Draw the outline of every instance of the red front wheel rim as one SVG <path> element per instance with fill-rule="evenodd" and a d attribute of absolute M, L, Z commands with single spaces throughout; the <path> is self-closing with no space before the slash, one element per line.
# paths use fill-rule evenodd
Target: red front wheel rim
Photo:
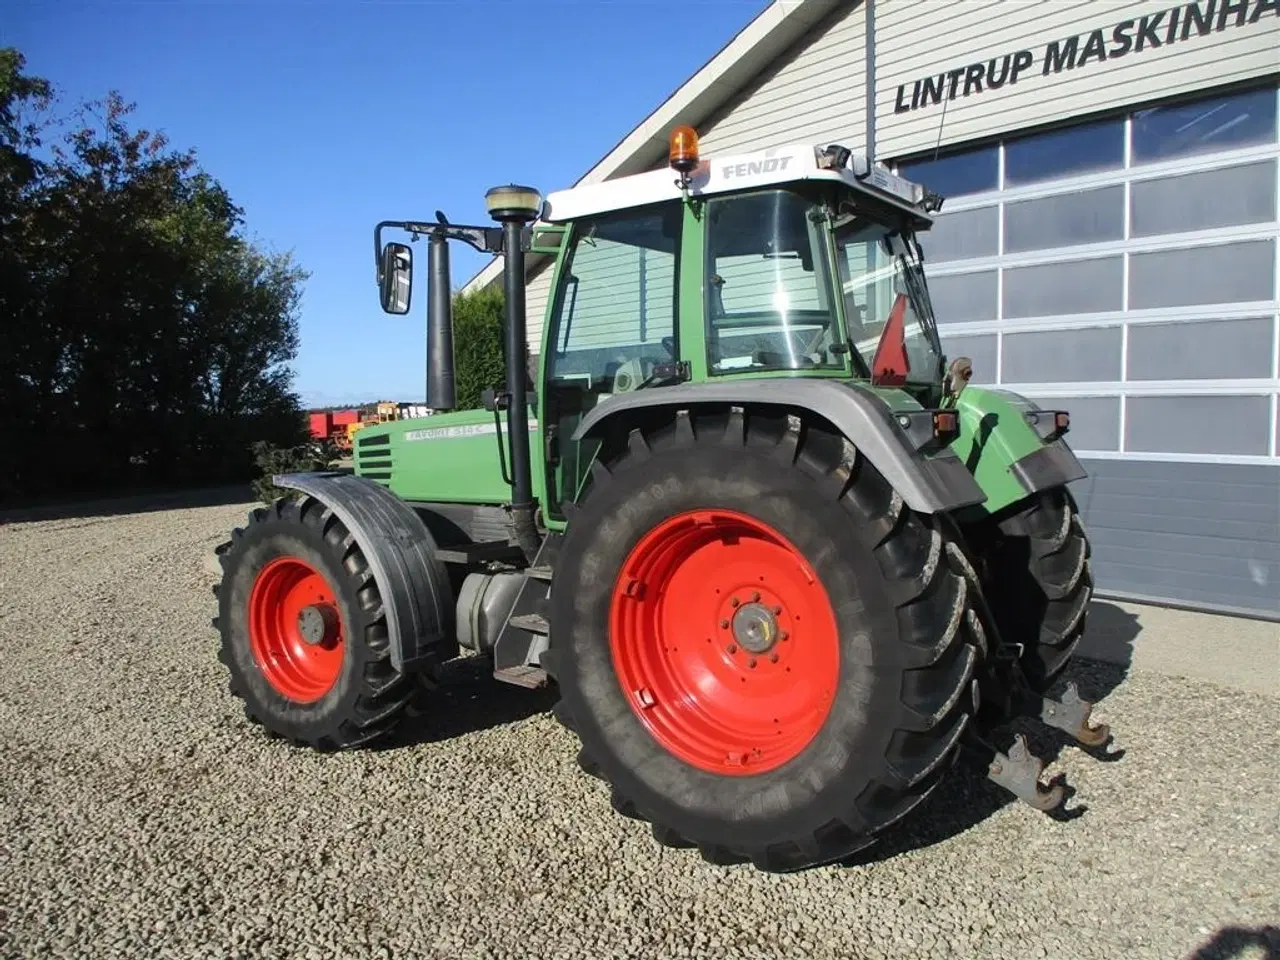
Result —
<path fill-rule="evenodd" d="M 717 774 L 750 775 L 775 769 L 801 754 L 825 723 L 838 686 L 839 643 L 834 611 L 821 581 L 799 550 L 768 524 L 734 510 L 697 510 L 670 518 L 648 532 L 630 552 L 613 587 L 610 615 L 610 642 L 613 667 L 635 714 L 664 749 L 697 768 Z"/>
<path fill-rule="evenodd" d="M 300 703 L 310 703 L 321 699 L 337 682 L 343 663 L 345 639 L 335 593 L 328 580 L 311 565 L 295 557 L 281 557 L 271 561 L 258 573 L 249 597 L 249 638 L 254 659 L 271 687 L 284 698 Z"/>

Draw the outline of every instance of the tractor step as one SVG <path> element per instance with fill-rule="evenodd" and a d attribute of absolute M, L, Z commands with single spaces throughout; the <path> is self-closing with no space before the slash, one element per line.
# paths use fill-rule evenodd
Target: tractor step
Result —
<path fill-rule="evenodd" d="M 1105 724 L 1091 725 L 1090 718 L 1093 704 L 1081 698 L 1075 683 L 1068 683 L 1061 700 L 1042 698 L 1038 715 L 1040 720 L 1047 725 L 1063 731 L 1085 746 L 1100 747 L 1110 739 L 1110 727 Z"/>
<path fill-rule="evenodd" d="M 518 665 L 494 670 L 493 674 L 496 679 L 529 689 L 537 689 L 546 685 L 548 681 L 547 673 L 539 667 Z"/>
<path fill-rule="evenodd" d="M 551 582 L 553 569 L 551 565 L 535 565 L 529 567 L 525 570 L 526 574 L 531 578 L 546 582 Z"/>
<path fill-rule="evenodd" d="M 436 556 L 445 563 L 468 565 L 499 561 L 513 561 L 521 555 L 518 547 L 505 540 L 500 541 L 486 541 L 462 544 L 436 549 Z"/>
<path fill-rule="evenodd" d="M 541 615 L 535 613 L 514 616 L 509 619 L 509 625 L 534 634 L 549 635 L 550 629 L 548 621 Z"/>

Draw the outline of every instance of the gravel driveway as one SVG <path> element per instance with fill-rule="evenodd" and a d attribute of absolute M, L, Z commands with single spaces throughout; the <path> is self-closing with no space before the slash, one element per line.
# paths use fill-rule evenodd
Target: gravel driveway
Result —
<path fill-rule="evenodd" d="M 1059 823 L 1011 800 L 981 778 L 960 770 L 864 863 L 779 877 L 745 867 L 713 868 L 688 852 L 659 849 L 645 826 L 614 815 L 602 785 L 578 772 L 571 737 L 548 716 L 551 696 L 498 684 L 471 660 L 453 664 L 435 705 L 403 742 L 375 752 L 321 756 L 272 742 L 246 724 L 215 657 L 208 553 L 249 508 L 242 504 L 0 525 L 0 728 L 6 733 L 0 787 L 0 956 L 16 958 L 607 957 L 757 957 L 1260 958 L 1280 956 L 1280 921 L 1280 813 L 1275 774 L 1280 748 L 1280 698 L 1093 663 L 1074 670 L 1085 696 L 1104 696 L 1096 717 L 1113 723 L 1123 758 L 1103 764 L 1066 745 L 1049 771 L 1066 770 L 1084 813 Z"/>

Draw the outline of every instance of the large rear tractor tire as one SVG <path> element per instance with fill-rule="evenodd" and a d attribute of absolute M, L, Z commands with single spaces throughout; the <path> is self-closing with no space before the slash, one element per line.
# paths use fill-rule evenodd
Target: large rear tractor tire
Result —
<path fill-rule="evenodd" d="M 218 589 L 219 616 L 213 621 L 221 636 L 219 658 L 230 672 L 230 692 L 243 700 L 246 717 L 272 734 L 325 751 L 366 744 L 389 733 L 422 688 L 413 677 L 400 674 L 392 668 L 386 620 L 378 587 L 361 548 L 335 514 L 312 496 L 279 499 L 272 507 L 253 509 L 247 527 L 234 532 L 231 540 L 217 548 L 224 577 Z"/>
<path fill-rule="evenodd" d="M 632 431 L 628 448 L 595 465 L 590 490 L 569 523 L 551 591 L 551 649 L 544 657 L 562 692 L 556 713 L 580 739 L 582 768 L 611 784 L 613 807 L 626 816 L 649 821 L 659 843 L 697 848 L 712 863 L 752 862 L 765 871 L 789 871 L 845 859 L 919 804 L 949 769 L 976 704 L 975 672 L 985 651 L 968 602 L 970 586 L 951 541 L 931 519 L 907 508 L 878 471 L 839 436 L 793 417 L 725 414 L 691 417 L 682 413 L 673 424 L 646 433 Z"/>
<path fill-rule="evenodd" d="M 1091 546 L 1082 525 L 1074 498 L 1064 486 L 1038 493 L 1005 516 L 998 516 L 978 540 L 984 567 L 985 596 L 1003 641 L 1024 644 L 1021 665 L 1029 684 L 1038 694 L 1047 691 L 1068 665 L 1084 633 L 1094 584 L 1090 568 Z"/>

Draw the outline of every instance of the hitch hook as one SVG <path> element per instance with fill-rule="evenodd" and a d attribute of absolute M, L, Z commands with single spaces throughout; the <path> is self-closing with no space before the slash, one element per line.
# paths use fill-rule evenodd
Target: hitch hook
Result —
<path fill-rule="evenodd" d="M 1105 724 L 1091 725 L 1090 718 L 1093 704 L 1082 699 L 1074 682 L 1068 684 L 1061 700 L 1042 698 L 1039 719 L 1047 725 L 1063 731 L 1086 746 L 1099 747 L 1106 743 L 1110 736 L 1110 727 Z"/>
<path fill-rule="evenodd" d="M 1017 734 L 1008 754 L 996 752 L 988 767 L 988 778 L 1034 808 L 1046 812 L 1056 808 L 1063 802 L 1065 790 L 1060 782 L 1047 787 L 1040 782 L 1039 778 L 1044 768 L 1043 760 L 1031 753 L 1024 734 Z"/>

